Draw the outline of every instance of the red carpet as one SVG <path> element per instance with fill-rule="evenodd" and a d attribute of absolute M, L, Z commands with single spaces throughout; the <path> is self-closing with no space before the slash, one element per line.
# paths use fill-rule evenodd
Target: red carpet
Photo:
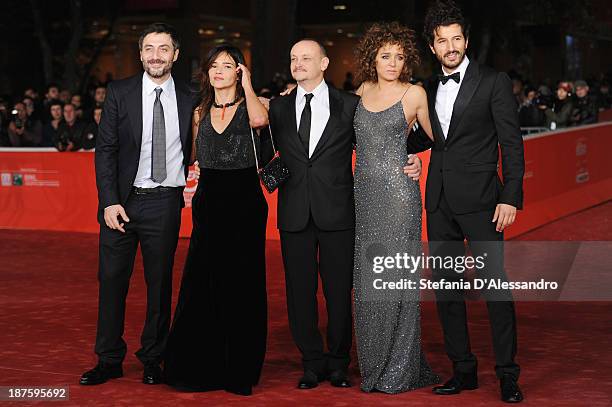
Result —
<path fill-rule="evenodd" d="M 224 392 L 202 393 L 179 393 L 166 386 L 146 386 L 140 383 L 141 367 L 133 353 L 137 348 L 144 318 L 145 294 L 141 260 L 137 263 L 128 300 L 128 311 L 125 335 L 129 348 L 124 367 L 125 377 L 97 387 L 85 387 L 77 385 L 80 374 L 97 362 L 93 350 L 97 309 L 97 236 L 89 234 L 0 230 L 0 386 L 70 386 L 70 401 L 60 405 L 110 406 L 205 405 L 358 406 L 425 405 L 474 406 L 500 403 L 485 306 L 481 303 L 470 303 L 470 330 L 473 349 L 480 359 L 480 390 L 444 398 L 432 395 L 428 388 L 397 395 L 365 394 L 357 386 L 359 380 L 355 361 L 352 372 L 355 386 L 349 390 L 331 388 L 327 382 L 312 391 L 300 391 L 293 388 L 301 373 L 298 353 L 292 342 L 287 325 L 283 274 L 278 241 L 268 241 L 268 286 L 270 317 L 268 352 L 261 383 L 251 398 L 232 396 Z M 519 334 L 518 360 L 523 370 L 520 383 L 526 396 L 525 405 L 550 406 L 612 406 L 612 355 L 609 348 L 612 330 L 612 303 L 517 303 Z M 612 240 L 612 202 L 598 206 L 566 218 L 519 237 L 523 240 Z M 422 320 L 424 345 L 432 367 L 445 378 L 450 372 L 450 364 L 445 356 L 434 304 L 424 302 Z M 179 243 L 175 271 L 175 300 L 188 242 L 185 238 Z"/>

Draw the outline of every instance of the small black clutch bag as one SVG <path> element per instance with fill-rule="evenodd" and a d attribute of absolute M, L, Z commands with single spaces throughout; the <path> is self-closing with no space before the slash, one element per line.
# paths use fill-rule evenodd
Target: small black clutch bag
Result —
<path fill-rule="evenodd" d="M 279 153 L 275 147 L 270 126 L 268 126 L 270 133 L 271 142 L 274 153 L 273 157 L 264 167 L 260 168 L 254 138 L 253 130 L 251 127 L 251 133 L 256 166 L 259 178 L 262 184 L 269 193 L 272 193 L 290 177 L 290 173 L 288 168 L 281 158 Z"/>

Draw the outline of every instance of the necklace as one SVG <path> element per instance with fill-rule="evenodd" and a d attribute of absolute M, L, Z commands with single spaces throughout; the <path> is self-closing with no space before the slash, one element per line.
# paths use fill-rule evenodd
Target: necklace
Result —
<path fill-rule="evenodd" d="M 240 100 L 240 96 L 236 96 L 236 98 L 234 101 L 227 103 L 223 104 L 219 104 L 215 102 L 213 102 L 213 106 L 216 108 L 221 108 L 222 110 L 221 117 L 222 121 L 224 118 L 224 114 L 226 110 L 226 108 L 233 106 Z"/>

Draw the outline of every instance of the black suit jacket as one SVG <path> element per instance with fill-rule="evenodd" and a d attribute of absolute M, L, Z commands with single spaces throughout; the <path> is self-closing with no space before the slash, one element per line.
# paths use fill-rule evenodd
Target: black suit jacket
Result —
<path fill-rule="evenodd" d="M 99 127 L 95 153 L 96 180 L 99 201 L 98 212 L 98 221 L 103 222 L 103 211 L 105 207 L 115 204 L 125 205 L 131 192 L 138 169 L 141 149 L 143 120 L 142 105 L 142 73 L 128 78 L 112 82 L 108 85 L 106 97 Z M 187 176 L 192 147 L 192 131 L 191 120 L 197 97 L 184 83 L 174 79 L 179 121 L 180 136 L 184 158 L 185 176 Z"/>
<path fill-rule="evenodd" d="M 435 76 L 430 79 L 426 85 L 430 115 L 434 136 L 426 188 L 426 211 L 433 211 L 437 209 L 442 189 L 452 212 L 460 214 L 493 209 L 499 203 L 506 203 L 522 209 L 523 199 L 524 152 L 518 117 L 516 101 L 512 93 L 511 81 L 505 73 L 499 73 L 490 68 L 471 61 L 468 66 L 455 103 L 447 137 L 445 141 L 435 108 L 437 90 L 439 82 Z M 499 148 L 501 149 L 503 184 L 498 175 L 498 166 Z"/>
<path fill-rule="evenodd" d="M 295 107 L 297 91 L 287 96 L 274 99 L 270 104 L 270 123 L 275 142 L 282 159 L 289 168 L 291 176 L 278 190 L 278 212 L 277 221 L 279 230 L 294 232 L 304 229 L 307 225 L 311 212 L 315 224 L 322 230 L 342 230 L 354 228 L 355 218 L 353 187 L 352 156 L 354 141 L 353 116 L 360 97 L 341 91 L 329 86 L 330 117 L 319 142 L 310 158 L 304 148 L 297 132 Z"/>

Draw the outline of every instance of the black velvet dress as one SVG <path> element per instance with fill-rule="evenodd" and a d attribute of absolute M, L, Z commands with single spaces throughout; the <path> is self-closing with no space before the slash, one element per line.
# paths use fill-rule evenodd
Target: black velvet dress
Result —
<path fill-rule="evenodd" d="M 219 135 L 212 126 L 209 113 L 201 122 L 196 141 L 196 153 L 201 169 L 199 183 L 192 201 L 193 229 L 176 309 L 165 353 L 164 374 L 166 383 L 184 390 L 193 391 L 225 390 L 241 394 L 249 394 L 252 386 L 258 384 L 266 350 L 267 316 L 265 257 L 266 222 L 268 208 L 257 176 L 248 118 L 245 104 L 241 103 L 227 128 Z M 259 137 L 255 135 L 259 153 Z"/>

